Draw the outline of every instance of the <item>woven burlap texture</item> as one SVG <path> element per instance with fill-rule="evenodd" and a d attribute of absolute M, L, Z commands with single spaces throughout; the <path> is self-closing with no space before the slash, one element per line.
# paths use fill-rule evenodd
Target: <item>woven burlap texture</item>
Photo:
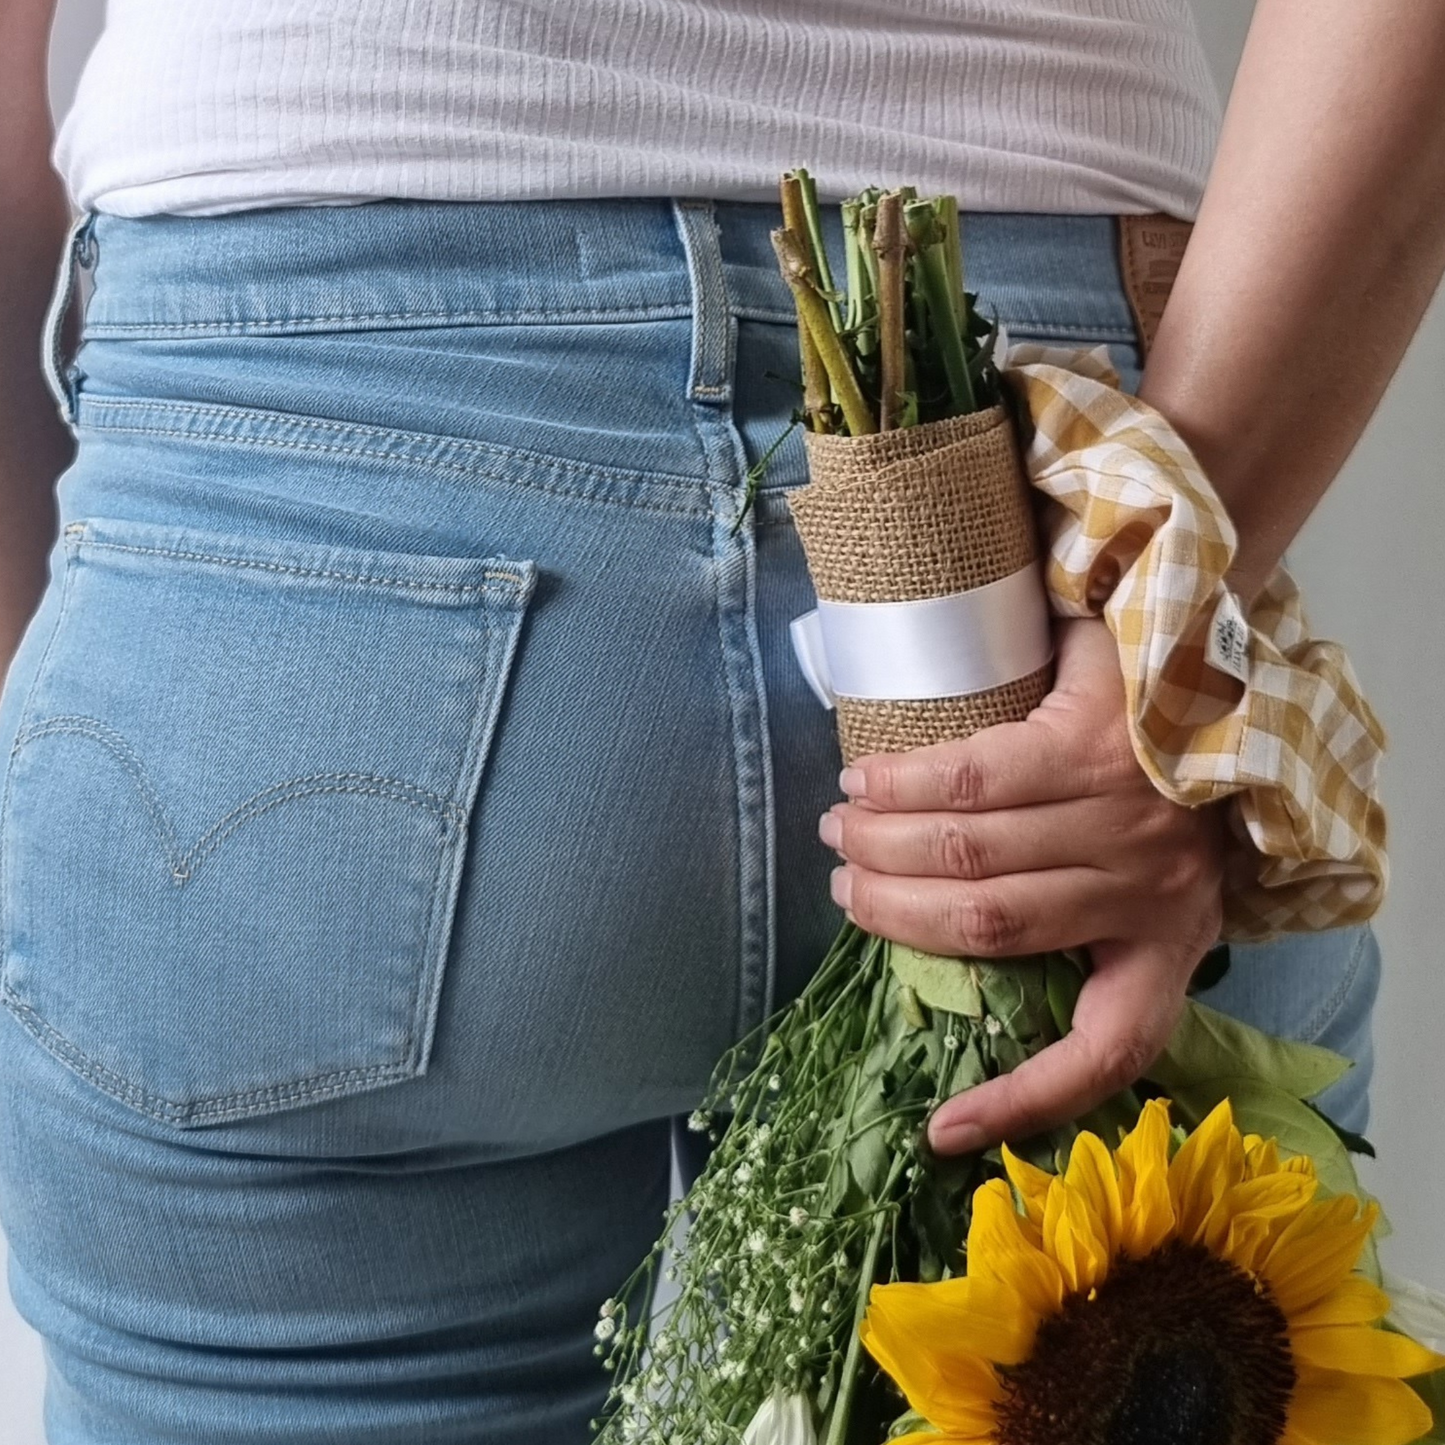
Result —
<path fill-rule="evenodd" d="M 1036 527 L 1011 419 L 1001 407 L 860 438 L 808 433 L 806 439 L 810 481 L 788 497 L 818 598 L 838 602 L 887 602 L 920 600 L 970 590 L 1011 575 L 1038 558 Z M 876 752 L 900 751 L 967 736 L 988 725 L 1025 718 L 1047 692 L 1052 670 L 1047 667 L 1003 686 L 967 696 L 915 701 L 838 700 L 838 732 L 845 761 Z"/>

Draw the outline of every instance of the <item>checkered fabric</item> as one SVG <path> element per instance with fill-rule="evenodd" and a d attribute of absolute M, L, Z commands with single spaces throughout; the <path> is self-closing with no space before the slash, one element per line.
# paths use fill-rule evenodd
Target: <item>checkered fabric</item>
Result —
<path fill-rule="evenodd" d="M 1246 618 L 1224 581 L 1237 545 L 1233 525 L 1187 446 L 1158 412 L 1119 390 L 1106 353 L 1016 346 L 1009 350 L 1007 375 L 1027 414 L 1025 463 L 1033 485 L 1045 495 L 1046 574 L 1054 611 L 1065 616 L 1102 615 L 1119 642 L 1135 756 L 1162 793 L 1184 806 L 1229 799 L 1234 848 L 1227 871 L 1224 937 L 1255 941 L 1283 932 L 1317 930 L 1368 919 L 1382 902 L 1387 879 L 1384 814 L 1377 794 L 1377 772 L 1385 737 L 1340 646 L 1310 638 L 1298 590 L 1286 571 L 1278 569 Z"/>

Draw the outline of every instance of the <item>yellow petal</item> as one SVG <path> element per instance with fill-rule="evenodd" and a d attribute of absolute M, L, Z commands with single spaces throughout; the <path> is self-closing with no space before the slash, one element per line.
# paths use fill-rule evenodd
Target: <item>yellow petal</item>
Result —
<path fill-rule="evenodd" d="M 1050 1188 L 1057 1178 L 1015 1155 L 1005 1143 L 1000 1150 L 1008 1177 L 1019 1196 L 1028 1218 L 1035 1224 L 1041 1225 Z"/>
<path fill-rule="evenodd" d="M 1101 1224 L 1084 1194 L 1061 1181 L 1049 1192 L 1043 1226 L 1044 1246 L 1061 1271 L 1066 1291 L 1072 1293 L 1086 1292 L 1100 1282 L 1107 1273 L 1111 1255 Z"/>
<path fill-rule="evenodd" d="M 1378 1216 L 1378 1207 L 1371 1203 L 1362 1210 L 1356 1197 L 1347 1195 L 1311 1204 L 1286 1226 L 1258 1269 L 1282 1311 L 1290 1318 L 1327 1296 L 1350 1276 Z"/>
<path fill-rule="evenodd" d="M 1383 1318 L 1391 1308 L 1390 1297 L 1363 1276 L 1353 1275 L 1316 1303 L 1290 1317 L 1291 1331 L 1340 1325 L 1371 1324 Z"/>
<path fill-rule="evenodd" d="M 952 1432 L 941 1434 L 934 1431 L 913 1432 L 889 1441 L 887 1445 L 988 1445 L 994 1438 L 992 1424 L 984 1431 L 965 1435 Z"/>
<path fill-rule="evenodd" d="M 1432 1415 L 1428 1406 L 1410 1387 L 1395 1379 L 1349 1374 L 1300 1365 L 1289 1415 L 1289 1428 L 1310 1445 L 1412 1445 L 1431 1429 Z"/>
<path fill-rule="evenodd" d="M 886 1306 L 879 1308 L 879 1293 L 896 1286 L 876 1286 L 871 1295 L 869 1308 L 859 1328 L 861 1342 L 885 1372 L 895 1380 L 911 1407 L 946 1434 L 967 1439 L 989 1439 L 995 1423 L 994 1401 L 1002 1394 L 993 1366 L 973 1356 L 940 1354 L 932 1341 L 918 1339 L 894 1319 Z"/>
<path fill-rule="evenodd" d="M 1124 1206 L 1123 1251 L 1133 1257 L 1140 1258 L 1162 1245 L 1174 1230 L 1176 1218 L 1168 1181 L 1170 1130 L 1167 1103 L 1158 1099 L 1147 1102 L 1135 1128 L 1124 1139 L 1116 1154 Z"/>
<path fill-rule="evenodd" d="M 1174 1201 L 1179 1237 L 1190 1243 L 1198 1242 L 1209 1217 L 1227 1189 L 1240 1182 L 1244 1172 L 1243 1143 L 1233 1121 L 1231 1106 L 1227 1099 L 1220 1103 L 1187 1139 L 1171 1162 L 1169 1180 Z"/>
<path fill-rule="evenodd" d="M 1209 1249 L 1246 1270 L 1254 1271 L 1286 1227 L 1309 1205 L 1317 1189 L 1317 1182 L 1310 1177 L 1295 1173 L 1274 1173 L 1253 1180 L 1247 1179 L 1230 1189 L 1206 1223 L 1203 1240 Z"/>
<path fill-rule="evenodd" d="M 974 1194 L 972 1219 L 967 1244 L 967 1265 L 970 1278 L 979 1277 L 993 1280 L 1017 1292 L 1020 1304 L 1038 1320 L 1058 1311 L 1063 1299 L 1063 1281 L 1057 1265 L 1027 1238 L 1007 1182 L 995 1178 L 979 1188 Z"/>
<path fill-rule="evenodd" d="M 1244 1145 L 1246 1164 L 1246 1178 L 1256 1178 L 1277 1172 L 1280 1168 L 1277 1141 L 1273 1139 L 1263 1139 L 1257 1135 L 1245 1136 Z"/>
<path fill-rule="evenodd" d="M 1122 1247 L 1123 1225 L 1123 1207 L 1118 1178 L 1113 1158 L 1102 1141 L 1094 1133 L 1082 1132 L 1074 1139 L 1065 1176 L 1066 1186 L 1087 1200 L 1099 1225 L 1106 1261 Z"/>
<path fill-rule="evenodd" d="M 1291 1345 L 1297 1362 L 1341 1372 L 1404 1379 L 1445 1367 L 1445 1358 L 1406 1336 L 1382 1329 L 1355 1325 L 1291 1331 Z"/>

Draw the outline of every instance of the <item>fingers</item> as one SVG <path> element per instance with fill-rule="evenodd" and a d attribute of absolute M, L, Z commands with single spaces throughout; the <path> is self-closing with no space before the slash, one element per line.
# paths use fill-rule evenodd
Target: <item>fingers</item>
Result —
<path fill-rule="evenodd" d="M 1117 936 L 1122 923 L 1128 936 L 1147 921 L 1149 901 L 1130 897 L 1112 875 L 1089 867 L 1067 867 L 1003 876 L 974 882 L 882 874 L 846 866 L 835 871 L 832 884 L 834 901 L 866 932 L 944 956 L 1007 957 L 1077 946 L 1095 938 Z"/>
<path fill-rule="evenodd" d="M 1078 1118 L 1139 1078 L 1164 1049 L 1181 1012 L 1188 980 L 1197 958 L 1189 948 L 1154 944 L 1107 944 L 1093 949 L 1094 969 L 1081 991 L 1071 1033 L 1012 1071 L 944 1102 L 929 1119 L 929 1144 L 941 1155 L 971 1152 L 1003 1142 L 1023 1139 Z"/>
<path fill-rule="evenodd" d="M 852 799 L 888 811 L 935 811 L 978 812 L 1056 800 L 1085 792 L 1080 774 L 1088 769 L 1083 756 L 1074 757 L 1061 731 L 1027 722 L 998 724 L 962 741 L 952 741 L 897 754 L 879 754 L 858 759 L 840 774 L 840 789 Z"/>
<path fill-rule="evenodd" d="M 1141 779 L 1137 798 L 1113 799 L 1091 798 L 1062 803 L 1047 803 L 987 813 L 927 812 L 883 812 L 840 803 L 820 820 L 819 836 L 848 862 L 879 873 L 972 880 L 1070 865 L 1107 867 L 1121 851 L 1140 855 L 1162 831 L 1155 817 L 1171 807 Z"/>

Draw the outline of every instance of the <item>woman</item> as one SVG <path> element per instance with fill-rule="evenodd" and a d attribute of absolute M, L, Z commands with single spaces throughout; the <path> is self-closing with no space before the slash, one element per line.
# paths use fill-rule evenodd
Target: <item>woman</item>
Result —
<path fill-rule="evenodd" d="M 775 172 L 807 163 L 834 198 L 874 179 L 960 195 L 970 279 L 1016 335 L 1110 346 L 1123 374 L 1191 441 L 1241 530 L 1235 589 L 1257 590 L 1359 436 L 1445 266 L 1445 14 L 1433 0 L 1262 0 L 1206 190 L 1215 104 L 1183 0 L 962 0 L 717 6 L 668 0 L 239 3 L 117 0 L 58 147 L 84 219 L 65 263 L 93 283 L 73 361 L 54 307 L 56 418 L 32 364 L 67 210 L 49 155 L 43 76 L 50 0 L 17 0 L 3 18 L 4 100 L 0 643 L 11 660 L 0 715 L 5 755 L 0 1197 L 18 1305 L 49 1342 L 49 1429 L 55 1442 L 583 1442 L 602 1390 L 590 1343 L 595 1310 L 650 1242 L 668 1194 L 670 1120 L 692 1108 L 716 1055 L 799 987 L 834 927 L 831 895 L 871 930 L 948 953 L 1091 945 L 1096 965 L 1070 1038 L 1024 1069 L 941 1108 L 931 1135 L 945 1153 L 1031 1132 L 1130 1081 L 1161 1046 L 1219 920 L 1218 819 L 1158 799 L 1128 751 L 1113 644 L 1097 623 L 1062 632 L 1056 693 L 1028 723 L 850 771 L 837 806 L 835 745 L 786 652 L 787 622 L 812 600 L 783 493 L 802 478 L 797 446 L 779 452 L 749 520 L 735 527 L 748 468 L 787 423 L 796 340 L 767 244 Z M 1328 1106 L 1347 1125 L 1363 1123 L 1376 952 L 1365 929 L 1240 950 L 1212 1002 L 1361 1061 Z M 1122 215 L 1199 219 L 1148 357 L 1116 254 Z"/>

